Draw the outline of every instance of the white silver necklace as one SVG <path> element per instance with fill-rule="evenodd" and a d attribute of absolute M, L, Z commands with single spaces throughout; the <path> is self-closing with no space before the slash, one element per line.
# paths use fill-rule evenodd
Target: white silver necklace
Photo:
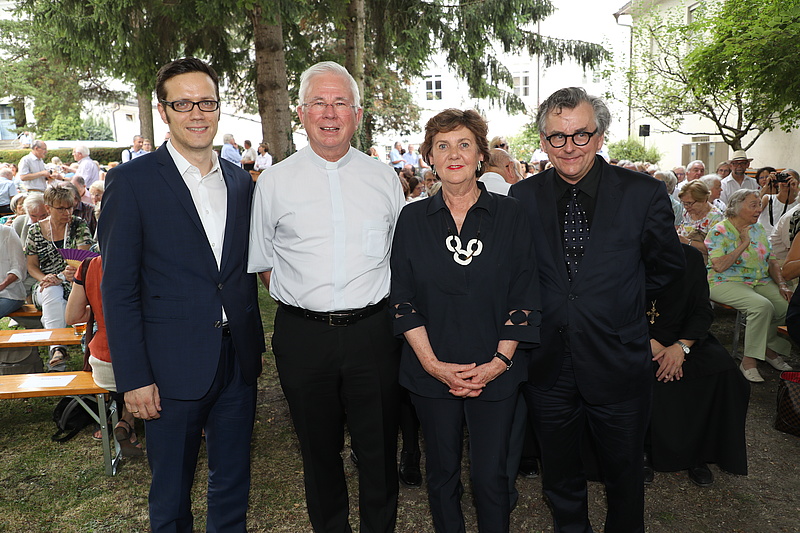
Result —
<path fill-rule="evenodd" d="M 472 262 L 473 257 L 480 255 L 483 249 L 483 244 L 480 238 L 480 228 L 482 221 L 482 213 L 480 216 L 478 230 L 475 238 L 471 239 L 467 242 L 466 248 L 462 248 L 462 242 L 459 236 L 454 235 L 447 221 L 446 214 L 444 219 L 448 234 L 445 240 L 446 249 L 453 253 L 453 259 L 458 265 L 467 266 Z"/>

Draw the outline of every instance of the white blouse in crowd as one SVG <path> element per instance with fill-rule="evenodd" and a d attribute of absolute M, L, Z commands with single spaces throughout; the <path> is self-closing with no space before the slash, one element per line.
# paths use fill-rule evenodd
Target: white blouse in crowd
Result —
<path fill-rule="evenodd" d="M 20 239 L 11 226 L 0 225 L 0 282 L 9 274 L 13 273 L 18 279 L 0 292 L 0 298 L 5 298 L 15 300 L 26 300 L 26 292 L 23 281 L 27 275 L 27 265 Z"/>

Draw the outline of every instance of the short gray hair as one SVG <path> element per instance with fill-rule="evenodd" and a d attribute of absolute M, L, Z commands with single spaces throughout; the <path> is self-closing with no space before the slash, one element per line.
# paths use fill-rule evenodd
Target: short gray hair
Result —
<path fill-rule="evenodd" d="M 28 194 L 23 202 L 23 206 L 27 214 L 33 209 L 44 205 L 44 198 L 43 194 L 37 192 L 33 192 Z"/>
<path fill-rule="evenodd" d="M 721 178 L 715 173 L 713 174 L 708 174 L 700 178 L 700 181 L 706 185 L 710 191 L 714 186 L 715 181 L 721 183 Z"/>
<path fill-rule="evenodd" d="M 81 175 L 75 174 L 71 179 L 71 180 L 75 185 L 77 183 L 78 185 L 86 187 L 85 186 L 85 180 Z"/>
<path fill-rule="evenodd" d="M 232 140 L 234 140 L 234 138 L 233 134 L 227 133 L 223 135 L 223 143 L 226 144 L 230 142 Z"/>
<path fill-rule="evenodd" d="M 87 157 L 90 155 L 90 151 L 88 147 L 84 145 L 78 145 L 74 147 L 74 151 L 81 153 L 82 155 Z"/>
<path fill-rule="evenodd" d="M 360 108 L 360 95 L 357 83 L 350 73 L 344 67 L 337 63 L 332 61 L 325 61 L 313 65 L 303 72 L 300 79 L 299 94 L 299 102 L 301 105 L 305 102 L 308 89 L 312 78 L 319 75 L 326 74 L 333 74 L 345 78 L 349 84 L 353 100 L 353 105 Z"/>
<path fill-rule="evenodd" d="M 13 179 L 14 175 L 13 170 L 9 167 L 2 167 L 4 168 L 0 168 L 0 176 L 4 177 L 10 180 Z"/>
<path fill-rule="evenodd" d="M 654 177 L 665 183 L 667 191 L 670 195 L 673 193 L 677 184 L 677 179 L 674 173 L 670 171 L 656 171 L 653 176 Z"/>
<path fill-rule="evenodd" d="M 705 170 L 705 163 L 701 160 L 693 160 L 695 161 L 691 161 L 687 166 L 686 164 L 685 170 L 688 172 L 691 168 L 697 164 L 698 164 L 702 165 Z"/>
<path fill-rule="evenodd" d="M 546 135 L 545 127 L 547 118 L 552 112 L 560 113 L 564 108 L 569 109 L 574 109 L 584 102 L 589 104 L 593 109 L 595 118 L 595 122 L 598 135 L 602 135 L 607 132 L 611 122 L 611 115 L 605 103 L 598 97 L 588 95 L 584 89 L 580 87 L 570 87 L 560 89 L 549 96 L 540 106 L 538 110 L 537 121 L 537 125 L 540 133 Z"/>
<path fill-rule="evenodd" d="M 758 197 L 759 193 L 757 190 L 751 189 L 740 189 L 729 195 L 728 200 L 727 207 L 725 211 L 725 217 L 730 218 L 739 214 L 742 205 L 748 196 L 753 195 Z"/>

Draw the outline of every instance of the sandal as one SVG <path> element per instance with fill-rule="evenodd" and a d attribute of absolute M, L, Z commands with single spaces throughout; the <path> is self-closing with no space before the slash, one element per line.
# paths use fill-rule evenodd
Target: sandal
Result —
<path fill-rule="evenodd" d="M 144 452 L 142 448 L 142 444 L 138 440 L 135 433 L 131 430 L 129 434 L 129 440 L 120 443 L 120 451 L 124 457 L 140 457 L 144 455 Z"/>
<path fill-rule="evenodd" d="M 48 365 L 51 369 L 59 365 L 65 364 L 68 357 L 66 350 L 60 346 L 56 346 L 51 351 L 51 358 Z"/>
<path fill-rule="evenodd" d="M 97 424 L 94 425 L 95 429 L 92 435 L 92 439 L 96 441 L 102 441 L 102 431 L 99 425 Z"/>
<path fill-rule="evenodd" d="M 118 423 L 114 429 L 114 436 L 117 441 L 121 443 L 124 441 L 129 441 L 133 433 L 133 429 L 129 423 L 126 420 L 122 419 Z"/>

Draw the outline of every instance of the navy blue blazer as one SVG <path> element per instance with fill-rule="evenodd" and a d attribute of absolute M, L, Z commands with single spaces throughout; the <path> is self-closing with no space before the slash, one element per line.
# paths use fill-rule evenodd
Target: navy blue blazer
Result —
<path fill-rule="evenodd" d="M 529 370 L 529 382 L 544 390 L 551 388 L 558 378 L 566 346 L 571 353 L 578 388 L 588 402 L 601 404 L 618 402 L 635 397 L 651 386 L 652 372 L 646 313 L 646 294 L 654 294 L 681 275 L 684 268 L 684 257 L 674 226 L 674 214 L 663 183 L 643 174 L 608 165 L 602 158 L 597 158 L 602 167 L 589 241 L 576 278 L 571 284 L 567 275 L 553 179 L 554 168 L 511 186 L 509 195 L 519 199 L 529 218 L 536 250 L 542 302 L 541 344 L 533 349 Z"/>
<path fill-rule="evenodd" d="M 247 383 L 253 383 L 261 372 L 261 354 L 266 350 L 258 304 L 256 276 L 246 272 L 253 182 L 248 173 L 224 160 L 220 163 L 227 190 L 227 215 L 221 264 L 219 268 L 190 194 L 166 147 L 162 145 L 157 151 L 116 167 L 107 174 L 99 233 L 104 270 L 102 293 L 109 345 L 118 391 L 123 392 L 156 383 L 162 397 L 185 400 L 199 399 L 209 390 L 217 369 L 222 341 L 221 310 L 224 306 L 239 363 Z"/>

